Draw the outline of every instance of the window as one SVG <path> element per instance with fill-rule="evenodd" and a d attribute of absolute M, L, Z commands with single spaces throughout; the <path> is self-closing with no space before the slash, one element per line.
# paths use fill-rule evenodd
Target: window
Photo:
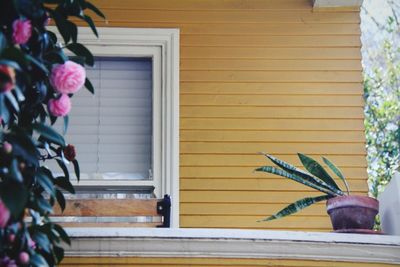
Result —
<path fill-rule="evenodd" d="M 88 28 L 80 28 L 80 42 L 85 44 L 98 59 L 95 68 L 87 72 L 96 90 L 94 98 L 87 90 L 82 90 L 72 101 L 73 105 L 67 137 L 67 141 L 77 146 L 82 175 L 79 185 L 100 191 L 111 186 L 117 188 L 135 188 L 143 190 L 153 189 L 157 199 L 168 193 L 171 197 L 172 202 L 171 227 L 178 227 L 179 191 L 178 180 L 179 141 L 178 137 L 179 117 L 179 75 L 178 71 L 179 57 L 179 32 L 175 29 L 140 29 L 118 28 L 98 28 L 100 39 L 96 39 Z"/>

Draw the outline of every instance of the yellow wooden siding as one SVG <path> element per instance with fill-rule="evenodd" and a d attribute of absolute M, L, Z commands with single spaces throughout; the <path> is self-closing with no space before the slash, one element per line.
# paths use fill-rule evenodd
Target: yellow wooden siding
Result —
<path fill-rule="evenodd" d="M 135 257 L 113 258 L 66 258 L 61 266 L 65 267 L 72 266 L 79 266 L 83 267 L 96 266 L 150 266 L 154 267 L 161 266 L 189 266 L 216 267 L 221 266 L 252 267 L 261 266 L 282 267 L 362 267 L 376 267 L 395 266 L 391 264 L 373 263 L 360 263 L 340 262 L 301 260 L 268 259 L 227 259 L 205 258 L 141 258 Z"/>
<path fill-rule="evenodd" d="M 291 202 L 310 193 L 307 189 L 279 178 L 252 172 L 254 168 L 268 162 L 256 152 L 264 151 L 300 165 L 295 153 L 302 152 L 315 156 L 326 155 L 343 169 L 354 191 L 358 194 L 366 194 L 366 168 L 364 136 L 359 16 L 358 10 L 354 8 L 326 10 L 313 10 L 309 0 L 129 0 L 95 0 L 108 17 L 108 24 L 99 21 L 100 26 L 127 27 L 180 28 L 180 119 L 180 135 L 181 227 L 255 228 L 329 231 L 330 225 L 322 203 L 295 216 L 275 222 L 257 223 L 257 219 L 271 214 Z M 260 264 L 249 261 L 237 261 L 239 265 L 250 266 Z M 204 267 L 208 264 L 220 265 L 213 260 L 205 260 Z"/>

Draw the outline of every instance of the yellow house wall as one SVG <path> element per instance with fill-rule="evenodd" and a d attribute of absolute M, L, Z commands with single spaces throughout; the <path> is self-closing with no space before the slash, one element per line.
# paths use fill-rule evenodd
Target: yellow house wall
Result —
<path fill-rule="evenodd" d="M 317 195 L 294 183 L 266 174 L 254 173 L 253 169 L 268 162 L 256 152 L 265 151 L 285 160 L 299 164 L 295 153 L 300 152 L 315 156 L 324 155 L 339 165 L 347 177 L 354 192 L 365 194 L 367 190 L 363 114 L 359 13 L 356 9 L 314 10 L 309 0 L 114 0 L 94 0 L 107 16 L 108 25 L 99 21 L 98 26 L 152 28 L 180 28 L 180 54 L 180 221 L 181 227 L 254 228 L 317 231 L 329 231 L 331 226 L 322 204 L 310 208 L 292 217 L 267 223 L 258 223 L 257 220 L 271 214 L 291 202 L 307 195 Z M 243 262 L 243 266 L 252 266 L 257 264 Z"/>

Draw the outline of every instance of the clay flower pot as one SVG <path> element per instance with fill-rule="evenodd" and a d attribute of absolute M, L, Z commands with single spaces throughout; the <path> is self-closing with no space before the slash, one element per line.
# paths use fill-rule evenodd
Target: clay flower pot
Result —
<path fill-rule="evenodd" d="M 341 196 L 329 199 L 327 202 L 327 212 L 330 216 L 333 227 L 335 231 L 342 232 L 359 232 L 372 230 L 374 225 L 375 217 L 379 210 L 379 203 L 376 199 L 365 196 L 359 196 L 354 195 L 350 196 Z"/>

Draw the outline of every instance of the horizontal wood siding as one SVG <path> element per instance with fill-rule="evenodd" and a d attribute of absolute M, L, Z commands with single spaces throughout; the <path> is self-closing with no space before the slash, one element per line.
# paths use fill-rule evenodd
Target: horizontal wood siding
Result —
<path fill-rule="evenodd" d="M 98 258 L 66 258 L 61 266 L 65 267 L 72 266 L 79 266 L 83 267 L 96 266 L 150 266 L 154 267 L 159 266 L 187 266 L 216 267 L 220 266 L 253 267 L 259 266 L 288 267 L 293 267 L 295 266 L 302 267 L 376 267 L 395 266 L 391 264 L 373 263 L 361 263 L 339 262 L 320 261 L 298 260 L 274 259 L 227 259 L 205 258 L 126 258 L 128 257 L 120 258 L 114 258 L 100 257 Z"/>
<path fill-rule="evenodd" d="M 273 176 L 254 173 L 254 168 L 269 163 L 257 152 L 266 151 L 300 166 L 296 153 L 301 152 L 317 157 L 325 155 L 341 167 L 355 193 L 364 195 L 367 191 L 363 115 L 359 14 L 357 9 L 349 8 L 338 10 L 313 10 L 310 0 L 129 0 L 95 0 L 108 17 L 108 24 L 98 21 L 99 26 L 124 27 L 179 28 L 181 34 L 180 81 L 180 139 L 181 227 L 254 228 L 303 230 L 308 231 L 329 231 L 331 227 L 322 203 L 310 208 L 292 217 L 275 222 L 259 223 L 255 221 L 277 211 L 285 205 L 308 194 L 316 195 L 303 187 Z M 276 266 L 294 266 L 294 262 L 281 261 L 199 259 L 189 264 L 203 266 L 224 266 L 233 262 L 241 266 L 265 266 L 269 264 Z M 188 264 L 184 259 L 171 259 L 158 261 L 151 259 L 128 259 L 117 264 L 124 265 L 134 264 L 158 266 L 175 266 Z M 317 262 L 302 262 L 303 266 L 330 266 Z M 107 263 L 107 259 L 91 259 L 95 262 Z M 350 266 L 367 266 L 355 264 Z"/>

